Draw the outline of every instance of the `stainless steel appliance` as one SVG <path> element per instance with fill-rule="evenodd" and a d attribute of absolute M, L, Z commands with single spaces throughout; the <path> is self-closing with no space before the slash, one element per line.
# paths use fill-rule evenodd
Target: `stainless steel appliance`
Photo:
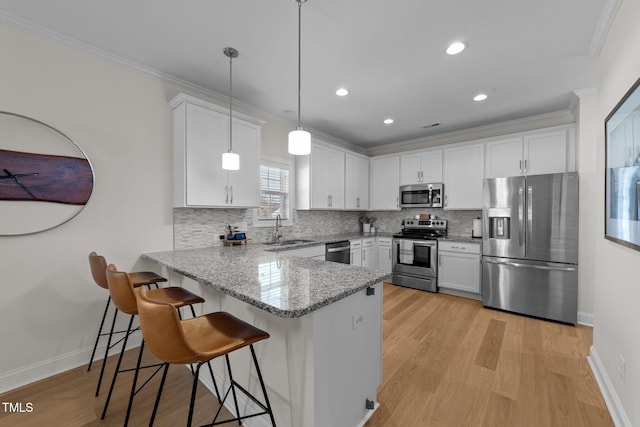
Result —
<path fill-rule="evenodd" d="M 447 221 L 439 219 L 429 220 L 404 220 L 401 233 L 394 235 L 392 241 L 392 277 L 391 282 L 394 284 L 433 292 L 437 292 L 437 238 L 447 235 Z"/>
<path fill-rule="evenodd" d="M 428 184 L 423 184 L 405 185 L 400 187 L 399 191 L 400 207 L 425 207 L 438 208 L 442 207 L 444 195 L 444 185 L 441 183 L 432 183 Z"/>
<path fill-rule="evenodd" d="M 577 320 L 578 252 L 578 177 L 576 172 L 568 173 L 505 178 L 485 179 L 483 190 L 483 302 L 486 306 L 562 322 L 575 324 Z"/>
<path fill-rule="evenodd" d="M 342 241 L 325 244 L 325 260 L 328 261 L 342 263 L 346 264 L 350 264 L 350 243 L 348 240 Z"/>

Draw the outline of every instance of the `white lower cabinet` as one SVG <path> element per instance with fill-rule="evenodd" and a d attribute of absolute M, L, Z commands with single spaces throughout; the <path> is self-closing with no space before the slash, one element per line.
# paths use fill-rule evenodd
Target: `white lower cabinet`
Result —
<path fill-rule="evenodd" d="M 350 265 L 362 266 L 362 239 L 354 239 L 350 241 Z"/>
<path fill-rule="evenodd" d="M 362 266 L 370 268 L 377 268 L 378 264 L 378 257 L 377 248 L 375 244 L 375 237 L 368 238 L 362 238 Z"/>
<path fill-rule="evenodd" d="M 392 272 L 392 239 L 389 237 L 377 237 L 378 249 L 378 269 L 385 272 L 390 273 Z"/>
<path fill-rule="evenodd" d="M 480 243 L 467 242 L 439 241 L 438 246 L 438 286 L 440 291 L 446 293 L 450 293 L 480 298 L 481 292 L 481 247 Z"/>

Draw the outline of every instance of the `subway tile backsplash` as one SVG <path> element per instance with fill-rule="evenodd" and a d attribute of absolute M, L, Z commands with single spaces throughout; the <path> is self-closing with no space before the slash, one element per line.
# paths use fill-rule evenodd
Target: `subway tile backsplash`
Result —
<path fill-rule="evenodd" d="M 480 210 L 460 211 L 412 208 L 399 211 L 374 211 L 366 212 L 344 211 L 293 211 L 293 225 L 282 227 L 284 239 L 313 235 L 349 233 L 361 231 L 360 217 L 365 216 L 376 219 L 374 225 L 379 232 L 396 232 L 400 230 L 401 220 L 412 218 L 420 214 L 434 214 L 441 218 L 448 220 L 448 234 L 453 235 L 471 236 L 472 219 L 482 216 Z M 219 236 L 225 233 L 226 225 L 246 225 L 246 233 L 253 241 L 262 242 L 272 240 L 273 227 L 253 227 L 253 213 L 251 209 L 197 208 L 173 208 L 174 234 L 174 249 L 185 249 L 221 245 Z"/>

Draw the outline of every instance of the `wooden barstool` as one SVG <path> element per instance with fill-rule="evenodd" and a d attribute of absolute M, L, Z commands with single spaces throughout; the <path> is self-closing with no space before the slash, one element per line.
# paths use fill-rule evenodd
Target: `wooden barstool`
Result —
<path fill-rule="evenodd" d="M 225 312 L 217 312 L 181 321 L 172 306 L 155 298 L 152 292 L 141 288 L 138 293 L 138 306 L 139 318 L 143 336 L 147 346 L 156 357 L 166 363 L 149 426 L 152 426 L 156 415 L 168 369 L 170 364 L 197 364 L 194 376 L 187 423 L 187 427 L 191 426 L 200 367 L 214 358 L 224 355 L 231 385 L 224 395 L 219 407 L 210 425 L 216 425 L 248 418 L 268 414 L 273 427 L 275 427 L 275 421 L 253 345 L 257 342 L 269 338 L 269 334 Z M 249 345 L 264 398 L 264 403 L 259 401 L 233 379 L 229 358 L 229 353 Z M 244 393 L 264 411 L 262 412 L 240 416 L 236 394 L 236 388 Z M 236 413 L 235 419 L 216 422 L 218 416 L 230 391 L 233 396 Z"/>
<path fill-rule="evenodd" d="M 122 339 L 112 344 L 113 333 L 124 333 L 125 331 L 114 331 L 118 309 L 115 308 L 111 327 L 109 332 L 103 332 L 104 325 L 106 317 L 111 301 L 110 294 L 107 300 L 94 345 L 87 371 L 91 369 L 99 341 L 102 336 L 108 336 L 107 343 L 95 395 L 98 396 L 100 390 L 105 368 L 105 363 L 110 349 L 119 343 Z M 89 254 L 89 261 L 91 273 L 95 283 L 100 287 L 108 291 L 108 286 L 106 274 L 107 262 L 105 258 L 99 255 L 94 251 Z M 167 282 L 167 279 L 152 272 L 134 272 L 129 274 L 132 284 L 134 287 L 155 285 L 157 289 L 159 283 Z"/>
<path fill-rule="evenodd" d="M 122 360 L 129 335 L 138 328 L 132 329 L 133 321 L 138 313 L 137 302 L 137 294 L 140 289 L 147 291 L 150 295 L 170 308 L 176 316 L 179 316 L 179 311 L 181 307 L 189 306 L 193 317 L 197 317 L 192 304 L 203 303 L 204 299 L 181 287 L 167 287 L 147 290 L 143 286 L 135 290 L 131 278 L 128 273 L 117 270 L 112 263 L 106 270 L 106 274 L 110 296 L 118 310 L 131 316 L 119 356 L 110 388 L 104 407 L 101 418 L 105 418 L 112 393 L 119 373 L 134 370 L 134 376 L 124 424 L 126 427 L 130 415 L 134 397 L 139 390 L 136 390 L 138 373 L 141 368 L 141 362 L 145 344 L 143 336 L 135 369 L 120 370 Z M 163 364 L 157 364 L 143 367 L 159 367 L 153 375 L 159 371 Z M 147 383 L 145 382 L 141 388 Z"/>

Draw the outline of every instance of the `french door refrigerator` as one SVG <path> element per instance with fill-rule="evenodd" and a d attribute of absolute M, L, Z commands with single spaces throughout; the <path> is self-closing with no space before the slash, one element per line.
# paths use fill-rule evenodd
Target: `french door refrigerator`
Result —
<path fill-rule="evenodd" d="M 485 179 L 483 189 L 483 282 L 482 299 L 485 306 L 572 324 L 577 323 L 578 253 L 578 177 L 576 172 L 554 174 Z"/>

